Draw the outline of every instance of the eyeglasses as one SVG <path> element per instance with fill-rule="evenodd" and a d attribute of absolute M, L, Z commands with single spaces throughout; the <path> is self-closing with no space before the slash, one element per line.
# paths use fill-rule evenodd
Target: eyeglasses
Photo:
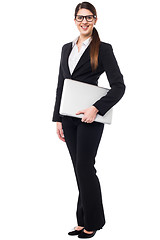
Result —
<path fill-rule="evenodd" d="M 83 16 L 81 15 L 76 15 L 75 19 L 76 19 L 77 22 L 82 22 L 84 18 L 85 18 L 87 22 L 92 22 L 95 17 L 96 19 L 96 16 L 92 15 Z"/>

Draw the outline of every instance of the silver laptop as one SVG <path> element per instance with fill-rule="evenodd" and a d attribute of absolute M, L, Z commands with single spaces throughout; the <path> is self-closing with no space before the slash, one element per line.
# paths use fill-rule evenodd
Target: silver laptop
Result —
<path fill-rule="evenodd" d="M 109 89 L 101 87 L 71 79 L 65 79 L 64 82 L 61 100 L 60 108 L 59 113 L 62 115 L 70 116 L 80 118 L 82 118 L 84 114 L 82 114 L 76 115 L 76 112 L 87 108 L 91 106 L 98 100 L 103 96 L 106 95 L 109 90 Z M 112 113 L 113 109 L 112 108 L 103 116 L 102 116 L 97 113 L 96 117 L 94 121 L 104 123 L 111 124 L 112 118 Z"/>

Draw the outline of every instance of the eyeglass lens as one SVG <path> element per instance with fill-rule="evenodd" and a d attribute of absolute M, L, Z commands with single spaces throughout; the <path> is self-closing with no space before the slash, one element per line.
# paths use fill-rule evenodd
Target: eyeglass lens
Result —
<path fill-rule="evenodd" d="M 76 20 L 80 22 L 83 21 L 84 17 L 88 22 L 92 22 L 93 20 L 93 15 L 81 16 L 83 15 L 76 15 Z"/>

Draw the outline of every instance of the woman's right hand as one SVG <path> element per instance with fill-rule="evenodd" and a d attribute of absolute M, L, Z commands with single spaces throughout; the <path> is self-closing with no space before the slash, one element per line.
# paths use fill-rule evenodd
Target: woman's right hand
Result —
<path fill-rule="evenodd" d="M 62 126 L 62 122 L 56 122 L 56 131 L 59 138 L 61 140 L 65 142 L 64 134 L 63 131 Z"/>

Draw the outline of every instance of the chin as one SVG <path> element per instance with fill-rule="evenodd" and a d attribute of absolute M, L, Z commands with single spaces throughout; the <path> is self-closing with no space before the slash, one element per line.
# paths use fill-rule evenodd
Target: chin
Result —
<path fill-rule="evenodd" d="M 81 34 L 85 36 L 91 35 L 91 32 L 89 31 L 80 31 Z"/>

